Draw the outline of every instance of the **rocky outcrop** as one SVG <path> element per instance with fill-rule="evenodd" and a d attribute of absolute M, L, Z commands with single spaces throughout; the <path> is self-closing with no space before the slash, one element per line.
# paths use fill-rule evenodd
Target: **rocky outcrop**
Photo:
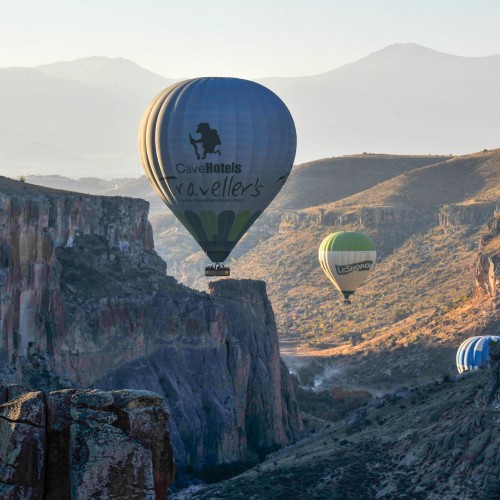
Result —
<path fill-rule="evenodd" d="M 304 211 L 291 211 L 282 215 L 279 225 L 279 233 L 285 233 L 299 230 L 302 228 L 309 226 L 320 226 L 322 223 L 325 210 L 320 208 L 318 211 L 312 213 Z"/>
<path fill-rule="evenodd" d="M 0 195 L 0 346 L 9 361 L 15 361 L 20 357 L 33 359 L 36 364 L 43 363 L 43 355 L 53 353 L 61 343 L 66 332 L 64 313 L 65 304 L 61 295 L 60 281 L 62 268 L 56 254 L 58 248 L 70 249 L 82 237 L 89 235 L 107 242 L 110 248 L 117 248 L 132 254 L 153 249 L 152 229 L 147 219 L 148 202 L 123 198 L 109 198 L 67 194 L 68 195 L 28 194 Z"/>
<path fill-rule="evenodd" d="M 281 369 L 274 316 L 263 283 L 227 281 L 214 285 L 211 295 L 187 289 L 166 274 L 166 265 L 154 252 L 150 226 L 147 219 L 148 204 L 140 200 L 72 195 L 22 192 L 3 196 L 0 214 L 0 343 L 0 373 L 14 369 L 18 381 L 38 389 L 86 388 L 151 390 L 163 396 L 171 414 L 168 424 L 179 468 L 209 475 L 233 472 L 257 460 L 268 451 L 286 445 L 301 435 L 302 425 L 287 373 Z M 118 421 L 135 433 L 140 433 L 140 422 L 148 413 L 138 409 L 122 409 Z M 68 405 L 68 395 L 61 394 L 51 405 Z M 105 410 L 90 407 L 84 413 L 86 417 Z M 59 452 L 55 448 L 53 458 L 48 461 L 56 463 Z M 164 483 L 155 468 L 153 477 Z M 116 427 L 112 421 L 101 423 Z M 156 456 L 157 464 L 165 459 Z"/>
<path fill-rule="evenodd" d="M 166 324 L 163 343 L 148 355 L 126 364 L 97 381 L 95 385 L 104 389 L 115 387 L 154 387 L 156 391 L 165 395 L 172 418 L 170 430 L 177 464 L 182 471 L 197 471 L 208 480 L 233 473 L 256 462 L 267 453 L 292 442 L 301 436 L 303 425 L 286 369 L 280 359 L 277 333 L 272 308 L 267 296 L 264 282 L 245 280 L 222 280 L 210 284 L 210 294 L 196 300 L 188 294 L 180 310 L 171 303 L 163 303 L 165 321 L 179 322 L 182 329 L 181 335 Z"/>
<path fill-rule="evenodd" d="M 48 393 L 29 391 L 0 404 L 0 497 L 7 499 L 22 499 L 137 498 L 164 499 L 173 480 L 175 466 L 166 425 L 168 414 L 162 406 L 162 398 L 146 391 L 121 391 L 107 392 L 92 390 L 83 391 L 65 390 Z"/>
<path fill-rule="evenodd" d="M 498 296 L 498 291 L 500 288 L 500 255 L 498 252 L 498 239 L 500 236 L 500 212 L 495 212 L 494 216 L 489 219 L 487 226 L 488 230 L 487 234 L 482 237 L 480 244 L 480 248 L 476 262 L 476 288 L 479 294 L 487 295 L 494 300 L 494 305 L 499 305 Z M 497 246 L 492 242 L 497 241 Z"/>
<path fill-rule="evenodd" d="M 439 225 L 444 228 L 457 228 L 467 226 L 480 226 L 485 224 L 490 218 L 495 208 L 495 204 L 490 202 L 470 202 L 466 203 L 462 203 L 446 205 L 442 207 L 438 214 L 439 220 Z"/>
<path fill-rule="evenodd" d="M 357 208 L 353 210 L 346 210 L 343 214 L 334 215 L 335 218 L 332 222 L 336 225 L 341 225 L 356 224 L 365 228 L 374 228 L 382 226 L 390 227 L 396 225 L 406 226 L 406 230 L 413 230 L 422 225 L 422 221 L 426 219 L 423 214 L 418 212 L 412 207 L 400 204 L 394 204 L 385 206 L 373 206 Z"/>
<path fill-rule="evenodd" d="M 492 255 L 488 255 L 480 254 L 477 259 L 476 264 L 476 278 L 477 288 L 483 293 L 494 299 L 496 298 L 500 287 L 500 255 L 496 254 Z"/>
<path fill-rule="evenodd" d="M 487 224 L 488 230 L 488 236 L 492 238 L 500 235 L 500 210 L 497 208 L 494 213 L 492 217 L 488 220 Z"/>
<path fill-rule="evenodd" d="M 273 310 L 267 296 L 264 282 L 226 280 L 210 283 L 210 292 L 218 298 L 228 318 L 228 334 L 225 340 L 227 351 L 227 365 L 237 399 L 237 406 L 240 410 L 239 420 L 245 423 L 248 445 L 260 454 L 282 446 L 297 439 L 301 433 L 301 422 L 300 415 L 286 367 L 279 357 L 279 347 Z M 249 318 L 251 324 L 245 324 Z"/>
<path fill-rule="evenodd" d="M 393 204 L 385 206 L 358 206 L 329 209 L 319 207 L 311 209 L 291 212 L 283 214 L 279 227 L 279 232 L 282 233 L 299 230 L 306 227 L 315 226 L 328 226 L 341 228 L 345 226 L 355 226 L 363 228 L 374 228 L 398 226 L 399 230 L 410 232 L 432 221 L 429 217 L 409 206 L 401 204 Z"/>

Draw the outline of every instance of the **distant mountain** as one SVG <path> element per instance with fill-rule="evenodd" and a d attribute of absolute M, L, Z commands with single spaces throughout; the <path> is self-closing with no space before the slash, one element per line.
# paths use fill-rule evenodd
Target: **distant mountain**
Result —
<path fill-rule="evenodd" d="M 500 56 L 480 57 L 462 57 L 445 54 L 414 44 L 395 44 L 359 60 L 320 75 L 291 78 L 270 78 L 259 80 L 280 95 L 293 114 L 298 132 L 297 163 L 352 153 L 459 154 L 496 148 L 500 134 L 500 93 L 496 90 L 500 77 Z M 30 68 L 0 68 L 0 154 L 35 143 L 64 150 L 88 163 L 85 174 L 109 178 L 138 177 L 143 173 L 137 151 L 137 130 L 143 110 L 155 95 L 174 81 L 151 72 L 122 58 L 91 57 Z M 20 169 L 35 174 L 46 172 L 77 177 L 81 174 L 81 162 L 69 160 L 64 167 L 51 160 L 50 155 L 40 154 L 41 171 L 31 161 L 0 156 L 0 174 L 15 176 Z"/>
<path fill-rule="evenodd" d="M 421 153 L 463 154 L 468 152 L 497 147 L 500 130 L 500 93 L 496 90 L 500 76 L 500 55 L 485 57 L 462 57 L 445 54 L 414 44 L 396 44 L 387 47 L 360 60 L 320 75 L 298 78 L 268 78 L 260 81 L 279 95 L 288 106 L 296 122 L 298 134 L 298 161 L 366 151 L 404 154 Z"/>
<path fill-rule="evenodd" d="M 34 171 L 47 175 L 51 174 L 55 170 L 65 170 L 69 164 L 73 168 L 83 172 L 87 169 L 92 169 L 93 165 L 91 160 L 67 150 L 56 146 L 44 143 L 26 143 L 19 146 L 8 149 L 0 153 L 0 164 L 7 165 L 12 177 L 12 171 L 17 170 L 18 176 L 25 176 Z"/>
<path fill-rule="evenodd" d="M 142 175 L 137 149 L 137 132 L 140 119 L 145 108 L 154 95 L 173 82 L 140 67 L 130 61 L 97 57 L 93 57 L 75 61 L 59 63 L 32 68 L 9 68 L 0 70 L 0 174 L 14 176 L 19 172 L 35 174 L 59 174 L 77 177 L 93 175 L 105 178 L 135 176 Z M 33 163 L 33 152 L 36 148 L 38 157 Z M 68 157 L 62 162 L 62 150 Z"/>
<path fill-rule="evenodd" d="M 140 100 L 145 98 L 150 100 L 160 90 L 172 84 L 175 80 L 169 79 L 142 68 L 133 62 L 122 58 L 89 57 L 72 61 L 49 64 L 38 66 L 35 69 L 51 77 L 79 82 L 95 88 L 108 91 L 113 94 Z M 149 102 L 145 101 L 144 106 Z"/>

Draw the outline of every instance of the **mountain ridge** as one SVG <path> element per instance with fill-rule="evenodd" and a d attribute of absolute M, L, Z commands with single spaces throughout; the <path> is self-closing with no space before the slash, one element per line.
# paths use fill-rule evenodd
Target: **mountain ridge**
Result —
<path fill-rule="evenodd" d="M 397 154 L 461 154 L 494 147 L 499 133 L 500 96 L 495 83 L 500 80 L 500 56 L 471 57 L 453 56 L 416 45 L 391 45 L 350 64 L 317 75 L 281 78 L 262 78 L 256 80 L 269 87 L 284 101 L 294 117 L 299 139 L 296 163 L 351 153 L 392 151 Z M 71 149 L 72 153 L 82 155 L 94 163 L 94 167 L 89 168 L 91 176 L 98 172 L 107 177 L 139 176 L 141 171 L 137 147 L 137 130 L 143 111 L 155 95 L 176 80 L 151 72 L 126 59 L 93 57 L 26 68 L 0 69 L 0 107 L 5 111 L 0 117 L 0 151 L 27 143 L 40 142 Z M 6 160 L 0 163 L 3 173 L 16 176 L 20 169 L 35 168 L 20 157 L 11 164 Z M 72 165 L 64 170 L 55 164 L 53 173 L 65 173 Z M 50 156 L 44 161 L 50 166 Z"/>
<path fill-rule="evenodd" d="M 35 69 L 51 77 L 83 83 L 97 88 L 128 95 L 140 92 L 146 94 L 150 92 L 155 92 L 157 88 L 161 89 L 170 85 L 178 80 L 160 75 L 144 68 L 132 61 L 121 57 L 113 58 L 98 56 L 91 56 L 68 61 L 64 61 L 36 66 Z"/>

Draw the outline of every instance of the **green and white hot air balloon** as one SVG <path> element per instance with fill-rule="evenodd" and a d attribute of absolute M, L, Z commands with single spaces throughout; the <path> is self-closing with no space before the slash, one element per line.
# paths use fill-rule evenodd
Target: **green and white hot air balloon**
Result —
<path fill-rule="evenodd" d="M 359 232 L 344 232 L 342 231 L 331 234 L 324 239 L 319 247 L 318 256 L 321 267 L 334 286 L 343 294 L 345 303 L 350 303 L 349 298 L 364 281 L 375 263 L 376 257 L 376 249 L 372 240 L 367 236 Z"/>
<path fill-rule="evenodd" d="M 292 167 L 296 150 L 296 131 L 290 112 L 278 96 L 262 85 L 244 79 L 208 77 L 188 80 L 175 84 L 161 92 L 144 112 L 139 132 L 139 148 L 142 163 L 148 179 L 164 202 L 191 234 L 213 263 L 223 263 L 236 244 L 283 187 Z"/>

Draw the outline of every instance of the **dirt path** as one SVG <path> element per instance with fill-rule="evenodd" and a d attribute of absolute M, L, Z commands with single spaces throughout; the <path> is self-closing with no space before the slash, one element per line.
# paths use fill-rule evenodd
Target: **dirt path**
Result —
<path fill-rule="evenodd" d="M 287 358 L 294 358 L 309 359 L 333 356 L 333 355 L 338 353 L 338 346 L 334 347 L 329 347 L 326 345 L 320 348 L 307 345 L 303 340 L 297 339 L 288 339 L 280 339 L 279 346 L 280 344 L 280 356 Z"/>

